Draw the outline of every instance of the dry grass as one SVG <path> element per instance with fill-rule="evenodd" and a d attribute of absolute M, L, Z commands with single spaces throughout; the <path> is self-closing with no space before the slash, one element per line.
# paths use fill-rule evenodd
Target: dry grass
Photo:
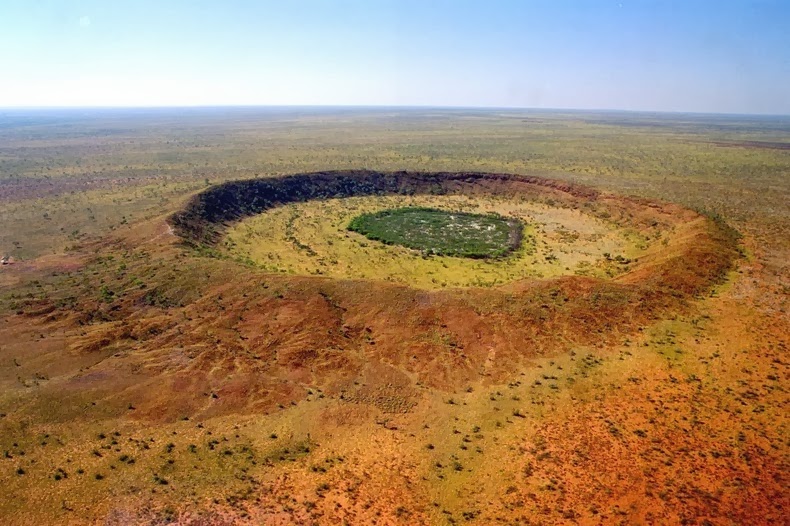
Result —
<path fill-rule="evenodd" d="M 621 272 L 623 267 L 605 259 L 604 254 L 632 259 L 640 253 L 638 234 L 575 210 L 553 207 L 541 202 L 486 196 L 477 197 L 459 196 L 403 196 L 335 199 L 280 207 L 238 223 L 229 232 L 222 245 L 232 256 L 251 261 L 270 271 L 344 278 L 378 279 L 427 289 L 470 286 L 492 286 L 520 279 L 579 274 L 599 276 Z M 508 258 L 488 261 L 436 256 L 427 258 L 407 248 L 376 243 L 346 229 L 349 222 L 356 215 L 404 206 L 422 206 L 479 213 L 493 212 L 525 221 L 523 247 Z"/>

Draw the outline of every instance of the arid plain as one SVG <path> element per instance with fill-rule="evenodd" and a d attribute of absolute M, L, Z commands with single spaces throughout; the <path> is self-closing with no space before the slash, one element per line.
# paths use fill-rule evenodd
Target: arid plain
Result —
<path fill-rule="evenodd" d="M 8 256 L 0 271 L 0 476 L 5 492 L 0 514 L 3 524 L 780 524 L 786 521 L 788 456 L 787 411 L 790 267 L 790 118 L 632 113 L 407 109 L 209 108 L 185 110 L 79 110 L 0 113 L 0 256 Z M 359 214 L 405 206 L 508 216 L 524 223 L 523 242 L 515 253 L 491 261 L 428 255 L 371 241 L 345 228 Z M 287 186 L 295 173 L 306 182 L 264 203 L 271 188 Z"/>

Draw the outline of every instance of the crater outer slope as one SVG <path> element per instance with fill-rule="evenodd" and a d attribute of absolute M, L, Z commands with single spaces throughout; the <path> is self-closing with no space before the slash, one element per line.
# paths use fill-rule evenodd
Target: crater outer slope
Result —
<path fill-rule="evenodd" d="M 610 280 L 581 276 L 518 280 L 496 287 L 425 290 L 382 281 L 268 273 L 229 259 L 198 257 L 164 240 L 148 246 L 135 265 L 135 273 L 158 285 L 154 288 L 135 288 L 111 303 L 98 300 L 81 308 L 65 308 L 59 323 L 70 331 L 66 345 L 72 355 L 89 359 L 106 349 L 114 358 L 96 361 L 88 370 L 75 370 L 43 384 L 25 410 L 36 413 L 47 407 L 82 407 L 87 392 L 123 414 L 133 399 L 135 419 L 173 421 L 186 414 L 199 418 L 228 414 L 268 412 L 303 398 L 306 385 L 345 402 L 372 405 L 386 412 L 403 412 L 421 401 L 427 387 L 449 392 L 476 383 L 506 382 L 538 358 L 558 355 L 579 347 L 613 345 L 655 321 L 688 308 L 689 301 L 723 279 L 737 256 L 735 235 L 724 225 L 676 205 L 616 196 L 542 178 L 503 174 L 361 172 L 322 173 L 225 183 L 197 195 L 169 221 L 187 245 L 211 250 L 231 223 L 281 203 L 368 193 L 461 193 L 472 196 L 499 195 L 550 202 L 633 228 L 654 241 L 629 271 Z M 57 306 L 33 303 L 30 315 L 50 314 Z M 216 393 L 218 403 L 207 403 L 207 393 Z"/>
<path fill-rule="evenodd" d="M 565 352 L 577 345 L 606 345 L 656 319 L 686 307 L 687 301 L 723 279 L 737 255 L 737 236 L 725 225 L 677 205 L 602 193 L 589 188 L 538 177 L 505 174 L 342 171 L 230 182 L 213 187 L 198 195 L 170 219 L 176 233 L 190 246 L 210 249 L 220 241 L 229 224 L 285 203 L 347 196 L 393 194 L 436 194 L 499 195 L 547 201 L 559 206 L 582 209 L 586 213 L 632 228 L 657 241 L 624 273 L 610 280 L 579 276 L 521 280 L 493 288 L 473 288 L 426 291 L 378 281 L 275 275 L 237 265 L 239 278 L 226 285 L 224 295 L 246 292 L 245 321 L 235 328 L 251 350 L 273 356 L 265 365 L 267 378 L 294 378 L 341 393 L 353 378 L 364 377 L 374 383 L 377 376 L 407 386 L 417 382 L 441 389 L 453 389 L 484 376 L 498 382 L 536 357 Z M 245 405 L 261 407 L 275 402 L 260 400 L 254 389 L 247 394 Z M 261 315 L 249 314 L 251 304 L 257 305 Z M 382 367 L 389 373 L 367 374 Z M 229 318 L 231 312 L 213 314 Z"/>

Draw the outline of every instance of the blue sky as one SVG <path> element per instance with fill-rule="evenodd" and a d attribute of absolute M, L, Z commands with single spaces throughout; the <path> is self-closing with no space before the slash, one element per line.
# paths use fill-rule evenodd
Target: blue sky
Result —
<path fill-rule="evenodd" d="M 0 0 L 0 107 L 35 106 L 303 105 L 417 105 L 599 109 L 790 114 L 790 1 L 698 1 L 561 0 L 531 1 L 367 0 L 189 1 L 167 0 Z"/>

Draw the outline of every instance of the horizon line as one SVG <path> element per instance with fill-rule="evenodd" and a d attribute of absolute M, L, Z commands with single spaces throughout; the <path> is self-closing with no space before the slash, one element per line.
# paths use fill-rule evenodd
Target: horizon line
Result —
<path fill-rule="evenodd" d="M 413 105 L 401 104 L 380 104 L 376 105 L 370 104 L 204 104 L 164 105 L 155 104 L 151 105 L 62 105 L 36 105 L 0 106 L 0 111 L 35 111 L 58 110 L 145 110 L 168 109 L 236 109 L 271 108 L 294 109 L 378 109 L 423 110 L 427 109 L 436 110 L 465 110 L 559 112 L 582 113 L 599 112 L 604 113 L 662 114 L 681 115 L 717 116 L 766 117 L 790 117 L 790 113 L 752 113 L 673 110 L 630 109 L 604 108 L 550 108 L 519 106 L 460 106 L 417 104 Z"/>

